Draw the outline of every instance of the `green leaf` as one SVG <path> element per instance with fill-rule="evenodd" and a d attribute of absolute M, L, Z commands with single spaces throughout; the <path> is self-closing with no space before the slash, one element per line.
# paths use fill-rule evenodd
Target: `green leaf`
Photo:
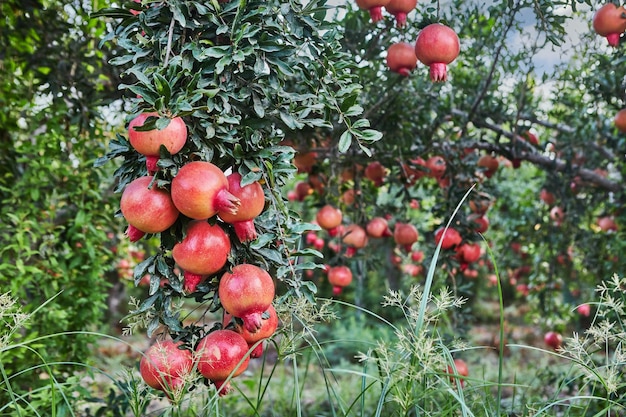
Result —
<path fill-rule="evenodd" d="M 338 144 L 338 148 L 339 152 L 344 153 L 348 150 L 351 144 L 353 136 L 351 132 L 347 129 L 340 137 Z"/>

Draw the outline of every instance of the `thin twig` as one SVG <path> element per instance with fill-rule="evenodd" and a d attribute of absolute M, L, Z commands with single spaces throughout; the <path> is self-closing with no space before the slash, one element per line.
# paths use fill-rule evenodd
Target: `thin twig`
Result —
<path fill-rule="evenodd" d="M 172 44 L 175 21 L 174 17 L 172 17 L 169 28 L 168 33 L 168 37 L 166 49 L 166 53 L 164 61 L 164 67 L 167 67 L 169 60 L 169 56 L 170 58 Z"/>

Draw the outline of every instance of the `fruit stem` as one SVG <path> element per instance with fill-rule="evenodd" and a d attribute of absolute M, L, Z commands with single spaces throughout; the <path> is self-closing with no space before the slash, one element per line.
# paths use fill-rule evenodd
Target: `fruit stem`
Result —
<path fill-rule="evenodd" d="M 447 80 L 447 71 L 446 64 L 442 63 L 432 63 L 430 66 L 430 75 L 431 81 L 436 82 L 443 82 Z"/>
<path fill-rule="evenodd" d="M 241 204 L 241 200 L 229 192 L 226 188 L 222 188 L 215 196 L 214 205 L 215 209 L 219 212 L 226 212 L 232 215 L 236 215 Z"/>

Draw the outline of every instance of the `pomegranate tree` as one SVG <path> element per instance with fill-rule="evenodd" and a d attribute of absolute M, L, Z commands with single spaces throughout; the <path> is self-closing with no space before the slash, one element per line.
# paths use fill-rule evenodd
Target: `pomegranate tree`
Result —
<path fill-rule="evenodd" d="M 619 45 L 620 36 L 626 29 L 626 9 L 622 6 L 617 6 L 616 4 L 608 2 L 595 12 L 592 22 L 593 28 L 598 35 L 606 37 L 609 45 L 615 47 Z"/>
<path fill-rule="evenodd" d="M 248 345 L 242 335 L 232 330 L 225 329 L 213 331 L 200 340 L 196 348 L 197 364 L 197 368 L 201 375 L 206 378 L 214 384 L 219 395 L 226 395 L 230 390 L 230 386 L 228 380 L 237 376 L 245 371 L 249 362 Z"/>
<path fill-rule="evenodd" d="M 122 195 L 120 202 L 120 207 L 122 214 L 128 223 L 127 234 L 131 242 L 137 241 L 146 233 L 157 233 L 165 231 L 175 223 L 179 216 L 179 212 L 175 206 L 169 194 L 166 190 L 158 188 L 156 184 L 152 184 L 153 178 L 150 176 L 144 176 L 134 180 L 126 186 Z"/>
<path fill-rule="evenodd" d="M 230 239 L 219 224 L 210 224 L 204 220 L 197 220 L 189 223 L 186 234 L 182 241 L 174 245 L 172 252 L 173 259 L 184 271 L 184 288 L 187 293 L 191 293 L 195 291 L 197 286 L 205 277 L 216 273 L 224 267 L 231 249 Z"/>
<path fill-rule="evenodd" d="M 146 157 L 146 165 L 149 173 L 157 171 L 157 164 L 160 154 L 160 147 L 164 146 L 170 154 L 176 154 L 182 149 L 186 142 L 187 138 L 187 127 L 181 117 L 173 117 L 164 129 L 154 129 L 145 131 L 136 129 L 142 127 L 149 117 L 154 117 L 159 118 L 159 114 L 155 112 L 147 112 L 139 115 L 130 122 L 128 128 L 128 135 L 131 146 L 138 152 Z"/>
<path fill-rule="evenodd" d="M 180 212 L 189 217 L 197 220 L 211 218 L 219 212 L 225 213 L 236 214 L 241 203 L 239 199 L 229 192 L 229 182 L 223 171 L 212 163 L 203 161 L 194 161 L 186 164 L 178 171 L 171 184 L 171 194 L 173 202 Z"/>
<path fill-rule="evenodd" d="M 182 343 L 167 339 L 167 340 L 155 342 L 144 354 L 140 362 L 140 373 L 146 384 L 153 388 L 170 393 L 179 389 L 184 386 L 185 378 L 192 372 L 193 366 L 193 359 L 191 351 L 182 347 Z"/>
<path fill-rule="evenodd" d="M 383 19 L 382 8 L 386 6 L 391 0 L 356 0 L 357 5 L 360 9 L 369 11 L 372 22 L 377 22 Z"/>
<path fill-rule="evenodd" d="M 242 176 L 238 173 L 234 172 L 227 177 L 230 193 L 240 200 L 240 205 L 235 214 L 228 210 L 222 210 L 218 211 L 219 218 L 232 225 L 238 238 L 242 243 L 251 241 L 257 239 L 257 234 L 253 219 L 257 217 L 263 211 L 265 204 L 265 197 L 263 189 L 257 180 L 242 187 L 241 185 Z"/>
<path fill-rule="evenodd" d="M 386 63 L 390 70 L 404 76 L 408 77 L 417 65 L 417 59 L 414 48 L 411 44 L 404 42 L 399 42 L 391 45 L 387 51 Z"/>
<path fill-rule="evenodd" d="M 447 70 L 446 66 L 455 60 L 460 51 L 460 42 L 458 36 L 451 28 L 439 23 L 433 23 L 421 30 L 416 40 L 415 47 L 415 53 L 419 61 L 430 67 L 430 77 L 433 82 L 447 81 Z"/>
<path fill-rule="evenodd" d="M 407 14 L 416 8 L 417 0 L 390 0 L 388 4 L 385 7 L 386 11 L 394 16 L 396 20 L 396 25 L 401 28 L 406 26 Z"/>
<path fill-rule="evenodd" d="M 267 311 L 273 300 L 275 293 L 275 286 L 272 277 L 266 271 L 255 265 L 249 264 L 241 264 L 232 268 L 232 272 L 226 272 L 221 278 L 219 284 L 219 297 L 223 307 L 226 311 L 234 316 L 242 319 L 244 328 L 251 333 L 255 333 L 260 330 L 263 324 L 262 318 L 262 314 Z"/>

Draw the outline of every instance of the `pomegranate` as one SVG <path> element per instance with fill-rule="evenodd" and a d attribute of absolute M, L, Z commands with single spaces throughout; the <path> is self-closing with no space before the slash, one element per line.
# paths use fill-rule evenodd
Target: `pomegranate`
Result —
<path fill-rule="evenodd" d="M 365 229 L 360 226 L 356 224 L 351 224 L 346 226 L 344 230 L 342 239 L 343 243 L 349 246 L 349 247 L 346 253 L 347 256 L 351 256 L 357 251 L 355 250 L 361 249 L 366 246 L 368 242 L 368 238 Z"/>
<path fill-rule="evenodd" d="M 297 169 L 299 173 L 311 173 L 311 172 L 316 164 L 318 156 L 316 152 L 297 152 L 294 158 L 293 162 Z"/>
<path fill-rule="evenodd" d="M 319 226 L 323 229 L 328 230 L 332 237 L 337 234 L 337 228 L 341 225 L 342 219 L 342 214 L 341 210 L 331 205 L 327 204 L 318 211 L 316 215 L 316 221 Z"/>
<path fill-rule="evenodd" d="M 388 227 L 388 223 L 386 219 L 382 217 L 375 217 L 370 220 L 366 226 L 366 232 L 368 236 L 375 238 L 388 237 L 392 235 L 392 233 Z"/>
<path fill-rule="evenodd" d="M 417 58 L 413 46 L 405 42 L 400 42 L 391 45 L 388 49 L 386 60 L 387 65 L 390 70 L 403 76 L 408 77 L 412 71 L 417 67 Z"/>
<path fill-rule="evenodd" d="M 469 372 L 468 367 L 465 361 L 461 359 L 454 359 L 454 368 L 450 364 L 447 369 L 448 370 L 448 374 L 453 375 L 459 375 L 465 377 L 469 376 Z M 459 383 L 462 388 L 464 385 L 464 379 L 460 379 Z M 453 383 L 455 383 L 455 378 L 451 377 L 450 380 Z M 456 373 L 453 369 L 456 368 Z"/>
<path fill-rule="evenodd" d="M 565 215 L 564 209 L 559 206 L 554 206 L 550 211 L 550 217 L 553 221 L 555 225 L 559 226 L 563 222 Z"/>
<path fill-rule="evenodd" d="M 243 336 L 232 330 L 225 329 L 213 331 L 200 340 L 196 348 L 197 362 L 197 367 L 200 374 L 212 382 L 215 386 L 219 395 L 226 395 L 230 390 L 230 384 L 226 382 L 229 378 L 233 378 L 244 372 L 249 363 L 248 346 Z"/>
<path fill-rule="evenodd" d="M 360 9 L 364 10 L 368 10 L 371 18 L 372 22 L 377 22 L 383 19 L 382 8 L 386 6 L 391 0 L 356 0 L 357 5 Z"/>
<path fill-rule="evenodd" d="M 391 0 L 385 7 L 386 10 L 395 17 L 397 27 L 402 27 L 406 26 L 407 14 L 417 7 L 417 0 Z"/>
<path fill-rule="evenodd" d="M 156 129 L 145 131 L 139 131 L 134 128 L 143 126 L 146 120 L 150 117 L 159 117 L 158 113 L 154 112 L 150 112 L 140 114 L 129 123 L 128 130 L 129 142 L 134 149 L 141 154 L 146 156 L 146 165 L 149 172 L 154 172 L 158 169 L 156 165 L 159 158 L 161 145 L 165 146 L 170 154 L 176 154 L 182 149 L 186 142 L 187 136 L 187 128 L 182 118 L 178 117 L 172 118 L 166 128 L 160 130 Z"/>
<path fill-rule="evenodd" d="M 219 284 L 218 294 L 223 307 L 227 312 L 242 319 L 246 330 L 252 333 L 256 333 L 263 326 L 262 315 L 269 307 L 273 300 L 275 293 L 275 286 L 272 277 L 264 270 L 252 264 L 241 264 L 234 267 L 231 272 L 226 272 L 221 278 Z"/>
<path fill-rule="evenodd" d="M 418 240 L 419 234 L 415 226 L 412 225 L 412 224 L 399 222 L 395 225 L 393 234 L 395 243 L 405 248 L 407 252 L 411 251 L 412 245 Z"/>
<path fill-rule="evenodd" d="M 544 336 L 544 342 L 554 350 L 558 350 L 562 345 L 562 340 L 563 342 L 562 336 L 558 333 L 554 331 L 548 331 Z"/>
<path fill-rule="evenodd" d="M 461 243 L 462 238 L 458 231 L 451 227 L 446 230 L 443 226 L 435 231 L 435 241 L 438 245 L 440 241 L 442 242 L 441 247 L 443 249 L 449 249 Z"/>
<path fill-rule="evenodd" d="M 488 229 L 489 225 L 489 221 L 486 215 L 471 214 L 468 218 L 470 222 L 474 223 L 474 230 L 478 233 L 485 233 Z"/>
<path fill-rule="evenodd" d="M 446 169 L 446 163 L 445 159 L 441 156 L 433 156 L 428 159 L 425 163 L 426 168 L 429 170 L 428 176 L 432 178 L 440 179 L 444 176 Z"/>
<path fill-rule="evenodd" d="M 364 176 L 370 180 L 378 187 L 382 186 L 384 179 L 386 175 L 385 167 L 381 163 L 377 161 L 372 161 L 374 162 L 369 163 L 364 172 Z"/>
<path fill-rule="evenodd" d="M 617 225 L 613 217 L 614 216 L 602 216 L 597 219 L 597 224 L 601 230 L 605 232 L 610 231 L 616 231 L 618 230 Z"/>
<path fill-rule="evenodd" d="M 423 271 L 423 266 L 410 263 L 406 264 L 402 264 L 401 269 L 403 273 L 412 277 L 416 277 L 420 275 Z"/>
<path fill-rule="evenodd" d="M 589 317 L 591 313 L 591 308 L 590 304 L 585 303 L 577 306 L 576 310 L 580 315 L 585 317 Z"/>
<path fill-rule="evenodd" d="M 614 118 L 614 124 L 617 129 L 622 133 L 626 133 L 626 108 L 617 112 Z"/>
<path fill-rule="evenodd" d="M 619 46 L 620 36 L 626 29 L 626 9 L 622 6 L 617 6 L 616 4 L 609 2 L 595 12 L 592 23 L 594 31 L 599 35 L 607 38 L 609 45 L 615 47 Z"/>
<path fill-rule="evenodd" d="M 490 155 L 486 154 L 481 156 L 477 162 L 477 166 L 484 169 L 484 174 L 487 178 L 491 178 L 498 168 L 499 164 L 498 160 L 494 157 Z"/>
<path fill-rule="evenodd" d="M 460 44 L 459 39 L 455 32 L 450 28 L 440 23 L 433 23 L 421 30 L 416 40 L 415 47 L 415 53 L 419 61 L 430 67 L 430 77 L 432 82 L 447 81 L 447 72 L 446 65 L 455 60 L 460 51 Z"/>
<path fill-rule="evenodd" d="M 538 136 L 531 132 L 532 131 L 526 130 L 528 131 L 523 132 L 521 136 L 522 136 L 522 139 L 526 140 L 531 144 L 537 146 L 539 145 L 539 141 Z"/>
<path fill-rule="evenodd" d="M 303 201 L 306 197 L 310 195 L 314 192 L 311 186 L 308 182 L 300 181 L 295 186 L 295 194 L 296 200 L 301 201 Z"/>
<path fill-rule="evenodd" d="M 544 188 L 542 188 L 540 192 L 540 198 L 545 204 L 549 206 L 553 205 L 556 201 L 556 198 L 554 194 Z"/>
<path fill-rule="evenodd" d="M 261 328 L 255 334 L 248 331 L 229 313 L 225 312 L 222 323 L 225 328 L 233 321 L 234 330 L 243 336 L 250 349 L 257 343 L 272 336 L 275 332 L 278 326 L 278 317 L 275 309 L 271 304 L 267 311 L 263 313 L 262 324 Z M 252 351 L 250 355 L 251 358 L 260 358 L 263 352 L 263 343 L 259 343 Z"/>
<path fill-rule="evenodd" d="M 479 260 L 481 255 L 481 246 L 477 243 L 464 243 L 456 248 L 456 252 L 460 261 L 466 263 L 471 263 L 475 262 Z"/>
<path fill-rule="evenodd" d="M 120 205 L 121 211 L 129 226 L 126 232 L 132 243 L 138 240 L 146 233 L 158 233 L 166 230 L 175 223 L 179 215 L 179 213 L 172 200 L 169 193 L 165 190 L 157 188 L 156 184 L 150 187 L 153 178 L 150 176 L 144 176 L 134 180 L 126 186 L 122 194 Z"/>
<path fill-rule="evenodd" d="M 229 237 L 218 224 L 211 225 L 207 221 L 201 220 L 197 220 L 189 223 L 185 236 L 182 241 L 174 245 L 172 252 L 173 259 L 184 271 L 184 288 L 187 293 L 194 292 L 198 284 L 202 281 L 203 277 L 214 274 L 224 267 L 231 249 L 231 245 Z"/>
<path fill-rule="evenodd" d="M 424 252 L 420 250 L 415 250 L 411 252 L 411 259 L 413 262 L 420 263 L 424 260 Z"/>
<path fill-rule="evenodd" d="M 334 266 L 329 268 L 328 273 L 328 279 L 329 283 L 333 286 L 333 294 L 337 295 L 341 294 L 343 287 L 347 286 L 351 283 L 352 279 L 352 273 L 350 269 L 346 266 Z"/>
<path fill-rule="evenodd" d="M 142 357 L 140 364 L 140 373 L 146 384 L 153 388 L 167 392 L 171 392 L 181 388 L 184 384 L 185 377 L 193 370 L 193 364 L 192 351 L 185 349 L 181 349 L 182 343 L 169 340 L 158 341 L 148 348 Z"/>
<path fill-rule="evenodd" d="M 243 243 L 257 239 L 257 235 L 253 219 L 257 217 L 263 210 L 265 205 L 265 196 L 262 186 L 256 181 L 242 187 L 241 182 L 242 176 L 238 173 L 234 172 L 227 177 L 229 186 L 229 192 L 241 201 L 241 204 L 235 215 L 228 211 L 218 211 L 219 217 L 227 223 L 232 224 L 239 241 Z"/>
<path fill-rule="evenodd" d="M 188 217 L 198 220 L 210 218 L 219 212 L 225 213 L 236 214 L 240 205 L 240 200 L 228 191 L 229 184 L 228 180 L 220 168 L 209 162 L 199 161 L 192 161 L 182 167 L 172 181 L 171 188 L 172 199 L 179 211 Z"/>

